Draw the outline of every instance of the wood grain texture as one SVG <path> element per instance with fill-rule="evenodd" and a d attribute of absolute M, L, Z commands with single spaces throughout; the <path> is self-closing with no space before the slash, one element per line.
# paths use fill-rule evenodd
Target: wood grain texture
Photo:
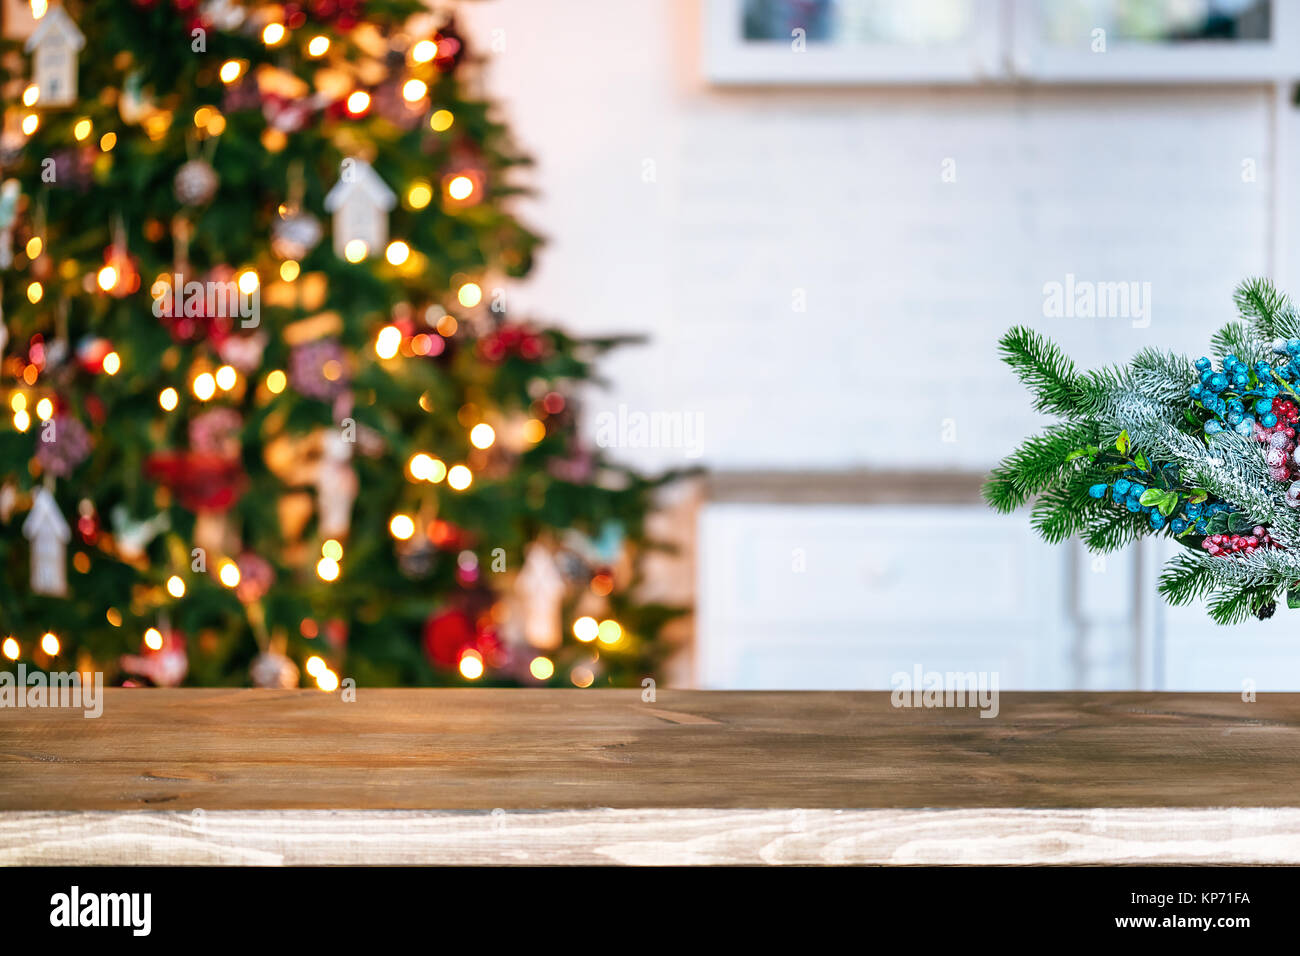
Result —
<path fill-rule="evenodd" d="M 254 811 L 0 812 L 0 865 L 608 865 L 732 865 L 1167 864 L 1300 864 L 1300 809 L 1179 809 L 1153 808 L 1112 810 L 734 810 L 674 809 L 533 811 Z"/>
<path fill-rule="evenodd" d="M 661 691 L 655 703 L 642 703 L 639 691 L 515 690 L 360 690 L 354 704 L 314 691 L 226 690 L 107 690 L 101 719 L 85 719 L 78 710 L 0 708 L 0 810 L 429 810 L 734 809 L 1288 807 L 1300 806 L 1300 694 L 1270 694 L 1250 704 L 1231 694 L 1002 693 L 1000 716 L 985 720 L 973 709 L 895 709 L 888 693 Z"/>

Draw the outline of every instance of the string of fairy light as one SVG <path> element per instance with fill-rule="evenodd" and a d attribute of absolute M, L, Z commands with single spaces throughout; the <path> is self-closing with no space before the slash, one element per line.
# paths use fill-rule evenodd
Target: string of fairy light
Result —
<path fill-rule="evenodd" d="M 407 335 L 396 325 L 384 325 L 375 337 L 374 353 L 381 362 L 396 362 L 407 356 L 438 356 L 458 329 L 458 320 L 449 312 L 433 323 L 433 331 Z M 437 189 L 450 207 L 474 202 L 481 185 L 472 172 L 451 172 L 436 185 L 423 177 L 409 183 L 404 194 L 407 206 L 416 212 L 430 205 Z M 454 492 L 465 492 L 475 479 L 468 463 L 448 463 L 428 451 L 418 451 L 407 461 L 407 479 L 414 483 L 444 484 Z M 214 368 L 193 367 L 188 392 L 202 404 L 240 390 L 241 374 L 230 364 Z M 83 277 L 86 290 L 119 296 L 137 292 L 141 281 L 126 259 L 106 264 Z M 51 420 L 57 411 L 49 394 L 32 399 L 21 386 L 12 392 L 9 402 L 14 428 L 23 433 L 33 427 L 32 413 L 41 423 Z M 583 616 L 572 623 L 573 636 L 581 643 L 614 646 L 624 635 L 617 621 Z M 498 437 L 492 425 L 478 419 L 476 406 L 465 405 L 458 415 L 472 447 L 482 452 L 492 448 Z M 338 538 L 324 540 L 314 571 L 328 585 L 341 578 L 344 549 Z M 20 129 L 29 138 L 40 129 L 40 89 L 34 82 L 23 90 Z M 401 510 L 390 517 L 387 529 L 397 542 L 408 541 L 421 531 L 433 535 L 433 522 L 423 530 L 416 515 Z M 323 692 L 339 688 L 339 676 L 320 655 L 310 655 L 303 668 Z M 227 121 L 216 106 L 199 106 L 191 119 L 196 130 L 210 137 L 221 136 Z M 387 242 L 383 257 L 392 267 L 417 267 L 410 244 L 399 238 Z M 151 141 L 165 138 L 172 124 L 172 113 L 160 110 L 143 117 L 141 125 Z M 465 680 L 479 680 L 487 669 L 479 650 L 466 648 L 457 668 Z M 35 390 L 42 370 L 42 343 L 36 343 L 19 375 L 23 385 Z M 358 87 L 344 97 L 344 109 L 352 118 L 364 118 L 373 107 L 370 93 Z M 242 578 L 238 563 L 226 556 L 216 562 L 215 577 L 226 589 L 238 589 Z M 483 289 L 476 281 L 462 277 L 455 298 L 462 308 L 473 309 L 483 301 Z M 284 369 L 271 369 L 262 378 L 265 400 L 283 394 L 290 383 Z M 234 273 L 234 282 L 245 297 L 258 291 L 262 280 L 256 267 L 247 265 Z M 225 86 L 239 82 L 250 68 L 247 60 L 231 59 L 221 64 L 217 75 Z M 400 88 L 406 103 L 418 106 L 429 94 L 428 83 L 412 76 Z M 436 41 L 423 38 L 409 49 L 412 64 L 429 64 L 439 52 Z M 285 24 L 273 22 L 264 26 L 260 36 L 266 47 L 280 47 L 291 38 Z M 540 417 L 528 417 L 519 432 L 526 444 L 537 444 L 546 436 L 546 425 Z M 342 258 L 355 265 L 368 259 L 372 251 L 361 238 L 345 243 Z M 428 126 L 438 134 L 450 130 L 456 121 L 452 111 L 440 107 L 429 114 Z M 159 390 L 158 405 L 167 414 L 180 409 L 183 395 L 175 385 Z M 529 663 L 529 674 L 541 682 L 555 674 L 554 661 L 538 654 Z M 71 124 L 73 139 L 83 144 L 96 134 L 94 120 L 84 115 Z M 173 601 L 183 600 L 189 588 L 181 574 L 169 574 L 163 587 Z M 320 33 L 307 40 L 306 55 L 317 60 L 330 52 L 331 39 Z M 122 356 L 111 347 L 99 361 L 99 370 L 111 377 L 122 371 Z M 301 263 L 288 257 L 278 265 L 279 280 L 292 284 L 301 276 Z M 51 659 L 62 652 L 58 636 L 48 630 L 38 641 L 39 652 Z M 23 249 L 31 262 L 50 252 L 43 237 L 32 236 Z M 263 145 L 273 152 L 284 147 L 285 132 L 270 126 L 263 132 Z M 576 686 L 588 687 L 596 680 L 592 668 L 580 663 L 569 675 Z M 143 645 L 153 652 L 164 648 L 163 632 L 151 625 L 143 634 Z M 0 656 L 16 661 L 23 651 L 18 640 L 11 635 L 0 642 Z M 112 153 L 118 142 L 116 131 L 100 132 L 97 143 L 101 154 Z M 46 297 L 43 283 L 35 279 L 26 286 L 27 300 L 35 306 Z M 592 581 L 592 590 L 601 597 L 612 591 L 612 579 L 602 572 Z M 553 392 L 541 403 L 543 415 L 561 409 L 563 400 Z M 171 276 L 159 275 L 151 287 L 151 294 L 162 295 L 171 283 Z M 76 279 L 78 265 L 69 259 L 59 267 L 62 278 Z M 30 0 L 34 18 L 39 19 L 48 11 L 46 0 Z M 109 608 L 105 617 L 113 627 L 122 627 L 123 619 L 117 608 Z M 343 373 L 333 359 L 321 371 L 330 381 Z M 305 618 L 299 630 L 307 638 L 317 634 L 316 623 Z M 89 571 L 89 561 L 79 552 L 73 560 L 79 571 Z M 432 409 L 424 395 L 419 403 L 426 412 Z"/>

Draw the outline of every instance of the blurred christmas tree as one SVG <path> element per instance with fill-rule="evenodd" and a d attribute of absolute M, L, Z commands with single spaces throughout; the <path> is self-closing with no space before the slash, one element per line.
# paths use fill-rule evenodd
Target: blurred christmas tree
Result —
<path fill-rule="evenodd" d="M 575 387 L 592 379 L 592 360 L 615 341 L 578 341 L 557 330 L 505 317 L 503 284 L 528 272 L 538 239 L 507 212 L 512 172 L 527 162 L 474 91 L 477 62 L 449 19 L 415 0 L 314 0 L 278 5 L 166 0 L 33 4 L 26 24 L 7 0 L 3 61 L 8 105 L 0 148 L 3 305 L 0 380 L 8 421 L 0 426 L 0 634 L 5 658 L 51 669 L 99 669 L 130 682 L 336 687 L 341 677 L 363 684 L 496 683 L 637 684 L 658 661 L 657 631 L 674 610 L 633 600 L 652 482 L 603 461 L 576 439 Z"/>

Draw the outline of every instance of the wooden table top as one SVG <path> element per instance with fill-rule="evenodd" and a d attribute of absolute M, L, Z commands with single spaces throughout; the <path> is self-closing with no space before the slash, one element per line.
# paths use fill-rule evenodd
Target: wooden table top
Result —
<path fill-rule="evenodd" d="M 972 709 L 893 708 L 888 692 L 721 692 L 660 690 L 655 702 L 642 702 L 640 690 L 360 689 L 354 703 L 315 691 L 106 689 L 102 717 L 90 720 L 74 709 L 0 709 L 0 817 L 21 822 L 30 839 L 32 821 L 59 821 L 59 833 L 107 818 L 88 811 L 165 811 L 171 820 L 201 819 L 206 827 L 241 813 L 314 811 L 367 814 L 402 811 L 478 813 L 497 831 L 518 812 L 631 814 L 628 820 L 738 820 L 746 812 L 804 834 L 855 819 L 877 826 L 905 812 L 951 810 L 964 820 L 1051 818 L 1051 833 L 1087 831 L 1103 813 L 1103 829 L 1131 824 L 1158 833 L 1164 826 L 1125 812 L 1167 807 L 1216 815 L 1222 838 L 1263 838 L 1300 861 L 1300 694 L 1263 694 L 1253 703 L 1232 694 L 1088 693 L 1003 693 L 993 720 Z M 0 832 L 0 861 L 31 862 L 31 851 L 7 844 Z M 1274 808 L 1253 823 L 1231 808 Z M 839 832 L 817 845 L 816 854 L 846 836 Z"/>

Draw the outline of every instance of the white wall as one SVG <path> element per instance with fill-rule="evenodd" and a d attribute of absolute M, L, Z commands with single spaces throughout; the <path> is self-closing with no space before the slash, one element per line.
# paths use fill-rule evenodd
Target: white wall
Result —
<path fill-rule="evenodd" d="M 1006 452 L 1037 421 L 995 354 L 997 336 L 1010 324 L 1025 321 L 1051 332 L 1084 364 L 1118 361 L 1151 343 L 1200 352 L 1210 331 L 1229 316 L 1235 282 L 1269 265 L 1270 91 L 1263 89 L 1047 89 L 724 90 L 700 80 L 698 3 L 685 0 L 493 0 L 463 6 L 471 35 L 505 40 L 489 69 L 489 90 L 498 97 L 522 144 L 536 155 L 539 196 L 522 210 L 551 240 L 536 272 L 513 300 L 584 331 L 648 331 L 654 343 L 613 357 L 607 367 L 617 387 L 593 407 L 696 412 L 703 416 L 705 461 L 717 467 L 810 469 L 868 466 L 982 469 Z M 1066 276 L 1152 283 L 1151 327 L 1136 330 L 1124 319 L 1045 319 L 1042 285 Z M 681 459 L 680 453 L 630 452 L 646 465 Z M 957 442 L 941 442 L 941 421 L 956 419 Z M 941 182 L 941 163 L 956 162 L 957 182 Z M 1257 181 L 1242 182 L 1244 159 L 1257 163 Z M 806 294 L 807 312 L 792 311 L 795 289 Z M 642 181 L 646 162 L 654 163 L 655 182 Z"/>

